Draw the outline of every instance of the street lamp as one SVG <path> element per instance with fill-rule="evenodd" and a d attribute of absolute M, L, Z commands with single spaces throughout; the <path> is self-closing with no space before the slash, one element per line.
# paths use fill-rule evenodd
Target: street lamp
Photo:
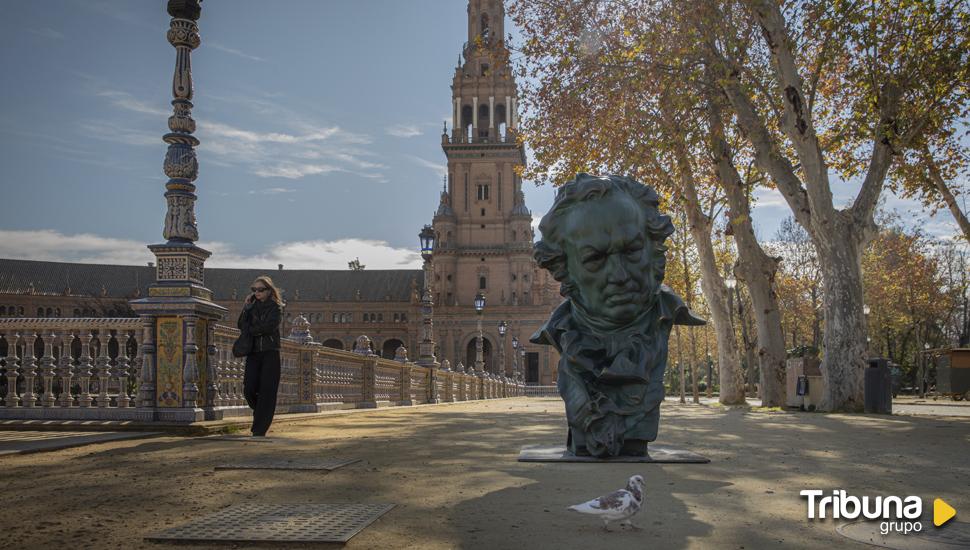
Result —
<path fill-rule="evenodd" d="M 517 336 L 513 336 L 512 339 L 513 355 L 512 353 L 513 365 L 513 370 L 512 375 L 513 379 L 518 379 L 518 364 L 517 359 L 519 343 Z"/>
<path fill-rule="evenodd" d="M 431 225 L 425 225 L 419 234 L 421 249 L 421 255 L 424 260 L 424 281 L 421 306 L 422 312 L 422 337 L 419 346 L 419 357 L 417 363 L 423 366 L 432 368 L 438 366 L 434 353 L 433 330 L 433 304 L 431 282 L 433 275 L 433 266 L 432 261 L 435 238 L 435 233 Z"/>
<path fill-rule="evenodd" d="M 504 338 L 507 332 L 507 323 L 503 319 L 498 326 L 498 333 L 500 337 L 499 342 L 499 373 L 502 377 L 506 374 L 505 369 L 504 342 Z"/>
<path fill-rule="evenodd" d="M 474 306 L 477 313 L 477 324 L 478 336 L 476 342 L 476 352 L 475 369 L 477 373 L 481 374 L 484 370 L 483 347 L 482 316 L 486 301 L 485 297 L 482 293 L 478 293 L 474 300 Z"/>

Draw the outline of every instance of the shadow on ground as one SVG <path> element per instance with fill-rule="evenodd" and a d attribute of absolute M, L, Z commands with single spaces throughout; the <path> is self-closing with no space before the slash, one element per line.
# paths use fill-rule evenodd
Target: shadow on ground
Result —
<path fill-rule="evenodd" d="M 566 428 L 559 399 L 514 399 L 415 409 L 399 408 L 278 425 L 270 432 L 280 440 L 269 444 L 172 437 L 114 443 L 0 460 L 2 494 L 24 496 L 0 518 L 0 546 L 30 548 L 76 540 L 76 547 L 166 547 L 140 541 L 149 533 L 240 502 L 291 503 L 352 502 L 396 503 L 398 507 L 350 541 L 348 548 L 433 548 L 584 547 L 717 548 L 836 545 L 853 547 L 854 543 L 836 534 L 833 522 L 808 523 L 799 490 L 844 488 L 858 494 L 914 494 L 931 499 L 940 495 L 960 511 L 970 504 L 965 492 L 970 476 L 965 450 L 970 439 L 970 420 L 758 412 L 666 403 L 661 424 L 661 442 L 708 455 L 712 464 L 619 464 L 517 463 L 522 446 L 560 444 Z M 565 508 L 620 487 L 635 472 L 646 477 L 646 510 L 634 520 L 644 530 L 605 533 L 597 520 L 570 512 Z M 363 461 L 331 472 L 213 471 L 215 465 L 269 455 L 297 459 L 319 457 L 359 458 Z"/>

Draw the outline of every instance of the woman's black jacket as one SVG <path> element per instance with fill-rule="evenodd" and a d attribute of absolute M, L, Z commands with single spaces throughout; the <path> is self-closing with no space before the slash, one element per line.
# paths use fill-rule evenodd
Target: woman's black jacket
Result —
<path fill-rule="evenodd" d="M 249 334 L 253 339 L 253 353 L 280 349 L 280 325 L 282 317 L 282 307 L 273 300 L 268 300 L 245 304 L 237 322 L 238 328 L 245 334 Z"/>

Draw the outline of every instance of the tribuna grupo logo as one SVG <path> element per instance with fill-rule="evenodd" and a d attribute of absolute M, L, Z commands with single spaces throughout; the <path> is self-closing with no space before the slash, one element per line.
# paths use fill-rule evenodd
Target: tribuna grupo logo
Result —
<path fill-rule="evenodd" d="M 923 500 L 916 496 L 901 497 L 897 496 L 863 496 L 859 497 L 847 494 L 846 490 L 833 490 L 826 497 L 824 490 L 800 490 L 800 495 L 807 498 L 807 517 L 812 520 L 829 518 L 854 520 L 861 517 L 870 520 L 881 520 L 880 533 L 884 535 L 894 532 L 905 534 L 922 531 L 923 526 L 920 520 L 923 510 Z M 937 498 L 934 502 L 934 525 L 940 527 L 955 515 L 955 510 L 941 499 Z"/>

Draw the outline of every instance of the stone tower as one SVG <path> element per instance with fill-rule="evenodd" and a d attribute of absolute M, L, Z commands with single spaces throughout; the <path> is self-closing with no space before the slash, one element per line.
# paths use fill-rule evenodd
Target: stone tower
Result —
<path fill-rule="evenodd" d="M 556 287 L 534 263 L 532 217 L 525 205 L 520 179 L 515 170 L 526 163 L 524 147 L 517 139 L 516 84 L 509 62 L 509 51 L 505 43 L 505 8 L 502 0 L 468 0 L 467 40 L 462 49 L 452 82 L 452 129 L 442 134 L 442 146 L 447 159 L 447 176 L 433 223 L 436 239 L 433 283 L 436 318 L 444 320 L 443 332 L 448 332 L 448 319 L 452 319 L 453 332 L 437 339 L 445 359 L 467 361 L 469 339 L 475 337 L 473 300 L 479 292 L 486 296 L 485 330 L 486 368 L 494 372 L 501 369 L 501 361 L 494 357 L 504 347 L 503 355 L 510 356 L 511 348 L 497 340 L 493 325 L 500 319 L 519 326 L 518 334 L 510 330 L 509 339 L 514 333 L 523 343 L 531 334 L 532 317 L 538 318 L 539 310 L 550 311 L 558 301 L 551 298 L 549 290 Z M 511 358 L 506 356 L 505 369 L 511 370 Z"/>
<path fill-rule="evenodd" d="M 471 305 L 476 294 L 482 291 L 490 305 L 530 303 L 533 271 L 531 214 L 525 206 L 519 178 L 514 168 L 525 164 L 524 148 L 516 139 L 516 84 L 508 63 L 508 50 L 503 39 L 505 10 L 501 0 L 470 0 L 468 8 L 468 40 L 463 47 L 462 62 L 456 69 L 452 85 L 454 111 L 451 134 L 442 135 L 442 144 L 448 163 L 447 181 L 433 224 L 437 234 L 438 250 L 435 255 L 438 302 L 440 306 Z"/>

